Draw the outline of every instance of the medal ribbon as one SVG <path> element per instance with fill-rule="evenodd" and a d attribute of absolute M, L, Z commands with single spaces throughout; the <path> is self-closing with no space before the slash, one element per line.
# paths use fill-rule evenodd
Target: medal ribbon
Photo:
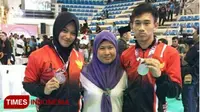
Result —
<path fill-rule="evenodd" d="M 148 57 L 148 58 L 153 56 L 153 53 L 154 55 L 156 48 L 157 43 L 158 45 L 158 40 L 156 38 L 156 42 L 153 47 L 152 46 L 149 52 Z M 135 49 L 135 53 L 136 59 L 137 59 L 141 58 L 139 56 L 139 49 L 137 49 L 139 48 Z"/>

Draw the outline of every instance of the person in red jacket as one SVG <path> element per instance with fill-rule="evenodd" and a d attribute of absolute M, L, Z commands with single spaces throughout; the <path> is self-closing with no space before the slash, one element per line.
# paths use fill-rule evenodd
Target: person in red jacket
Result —
<path fill-rule="evenodd" d="M 39 105 L 38 112 L 80 112 L 80 95 L 81 89 L 79 80 L 80 72 L 82 68 L 83 63 L 83 59 L 82 55 L 73 48 L 76 39 L 78 34 L 79 24 L 77 17 L 71 13 L 67 12 L 63 12 L 59 14 L 54 23 L 53 30 L 53 39 L 51 44 L 43 46 L 43 47 L 31 53 L 29 57 L 27 66 L 25 71 L 25 75 L 23 83 L 23 87 L 30 95 L 35 96 L 39 99 L 44 101 L 49 100 L 57 100 L 68 101 L 69 103 L 65 105 L 57 105 L 57 103 L 52 105 Z"/>
<path fill-rule="evenodd" d="M 166 111 L 166 102 L 165 97 L 174 98 L 180 93 L 182 85 L 180 67 L 180 58 L 177 50 L 165 44 L 157 42 L 159 41 L 154 36 L 154 32 L 158 26 L 157 20 L 158 16 L 156 9 L 152 7 L 152 4 L 144 3 L 139 5 L 133 10 L 131 18 L 131 27 L 134 33 L 136 41 L 136 44 L 123 52 L 121 56 L 121 62 L 128 75 L 128 87 L 125 91 L 124 96 L 123 112 L 158 112 L 156 111 L 162 112 Z"/>

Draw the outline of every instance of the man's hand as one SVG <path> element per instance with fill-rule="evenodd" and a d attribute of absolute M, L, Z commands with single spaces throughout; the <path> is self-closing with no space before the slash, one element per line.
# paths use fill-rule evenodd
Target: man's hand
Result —
<path fill-rule="evenodd" d="M 156 59 L 152 58 L 146 58 L 145 57 L 144 62 L 147 66 L 149 69 L 149 70 L 155 78 L 157 78 L 161 76 L 160 63 L 161 62 Z"/>
<path fill-rule="evenodd" d="M 47 95 L 51 94 L 51 92 L 59 88 L 59 82 L 54 76 L 52 79 L 47 82 L 44 89 L 44 93 Z"/>

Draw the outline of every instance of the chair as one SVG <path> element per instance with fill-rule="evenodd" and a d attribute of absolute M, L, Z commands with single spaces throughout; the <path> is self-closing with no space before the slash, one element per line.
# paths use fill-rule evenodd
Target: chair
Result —
<path fill-rule="evenodd" d="M 194 26 L 198 28 L 199 26 L 199 22 L 195 22 L 194 25 Z"/>
<path fill-rule="evenodd" d="M 186 16 L 181 16 L 179 20 L 180 21 L 185 21 L 186 20 Z"/>
<path fill-rule="evenodd" d="M 197 20 L 199 20 L 199 15 L 197 15 L 192 19 L 196 21 Z"/>
<path fill-rule="evenodd" d="M 187 30 L 188 35 L 189 34 L 192 34 L 193 32 L 193 30 Z"/>
<path fill-rule="evenodd" d="M 187 16 L 187 20 L 186 18 L 187 21 L 192 21 L 193 20 L 193 16 Z"/>
<path fill-rule="evenodd" d="M 186 27 L 187 25 L 187 28 L 192 28 L 193 24 L 191 23 L 187 23 Z"/>

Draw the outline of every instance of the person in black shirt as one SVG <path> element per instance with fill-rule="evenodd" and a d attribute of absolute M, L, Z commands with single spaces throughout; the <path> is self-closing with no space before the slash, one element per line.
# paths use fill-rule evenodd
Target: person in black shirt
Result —
<path fill-rule="evenodd" d="M 195 44 L 189 49 L 184 58 L 184 59 L 187 63 L 183 69 L 182 71 L 183 77 L 183 86 L 182 99 L 184 108 L 184 112 L 198 112 L 199 110 L 199 28 L 194 32 L 193 37 Z"/>
<path fill-rule="evenodd" d="M 7 37 L 7 34 L 4 32 L 0 32 L 1 46 L 3 54 L 3 57 L 1 59 L 1 63 L 4 65 L 10 65 L 15 64 L 13 63 L 15 62 L 11 61 L 12 49 L 11 44 Z"/>
<path fill-rule="evenodd" d="M 121 55 L 123 51 L 127 49 L 129 46 L 127 43 L 131 37 L 130 28 L 130 26 L 124 26 L 126 27 L 122 27 L 118 29 L 118 31 L 120 34 L 120 38 L 118 40 L 118 44 L 119 54 Z"/>

